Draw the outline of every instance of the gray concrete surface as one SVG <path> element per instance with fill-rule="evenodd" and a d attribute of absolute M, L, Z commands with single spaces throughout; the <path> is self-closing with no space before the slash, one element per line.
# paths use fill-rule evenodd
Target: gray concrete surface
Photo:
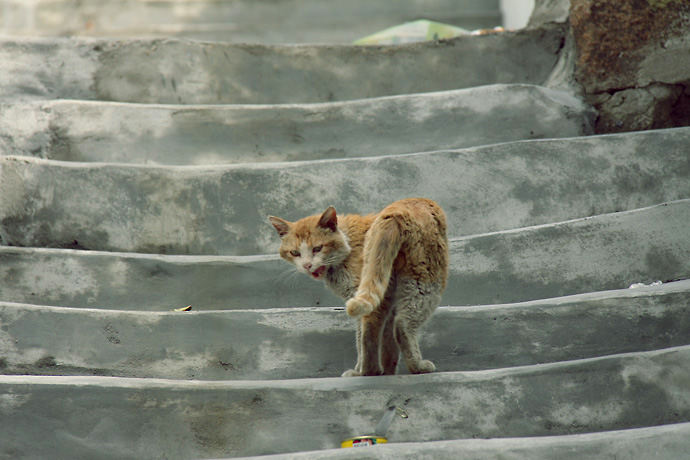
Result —
<path fill-rule="evenodd" d="M 480 437 L 521 437 L 599 432 L 690 421 L 690 403 L 686 395 L 690 379 L 690 346 L 658 351 L 497 370 L 405 376 L 264 381 L 192 381 L 90 377 L 0 376 L 3 409 L 0 418 L 7 441 L 0 447 L 2 456 L 11 457 L 22 451 L 24 458 L 138 458 L 156 456 L 172 459 L 253 455 L 336 448 L 344 438 L 372 432 L 387 404 L 400 404 L 410 417 L 391 425 L 387 435 L 391 442 L 415 442 Z"/>
<path fill-rule="evenodd" d="M 690 199 L 647 208 L 567 222 L 459 239 L 452 248 L 451 259 L 459 261 L 455 283 L 448 296 L 453 295 L 467 305 L 512 302 L 623 287 L 638 282 L 650 283 L 659 280 L 686 278 L 690 275 L 690 232 L 685 231 L 690 223 Z"/>
<path fill-rule="evenodd" d="M 340 459 L 377 460 L 419 459 L 438 460 L 454 460 L 458 458 L 478 460 L 551 460 L 555 459 L 566 460 L 596 459 L 609 460 L 677 460 L 685 457 L 690 448 L 690 423 L 679 423 L 665 426 L 576 435 L 504 439 L 471 439 L 417 443 L 396 443 L 382 444 L 370 449 L 342 449 L 270 455 L 257 457 L 242 457 L 269 460 Z"/>
<path fill-rule="evenodd" d="M 399 0 L 394 3 L 362 0 L 329 0 L 327 6 L 319 0 L 260 1 L 136 0 L 83 0 L 76 2 L 69 0 L 1 0 L 0 5 L 0 33 L 16 35 L 77 35 L 123 37 L 173 36 L 207 40 L 279 44 L 311 42 L 326 43 L 346 43 L 400 23 L 421 18 L 431 19 L 457 25 L 470 30 L 495 27 L 501 24 L 498 0 L 437 0 L 433 2 L 418 0 Z"/>
<path fill-rule="evenodd" d="M 449 216 L 449 236 L 454 237 L 516 228 L 642 207 L 690 196 L 690 164 L 687 153 L 690 128 L 618 136 L 518 142 L 459 150 L 359 159 L 198 167 L 149 167 L 102 164 L 67 163 L 21 157 L 0 157 L 0 243 L 7 245 L 176 254 L 243 255 L 276 253 L 279 241 L 265 217 L 274 214 L 292 220 L 316 213 L 333 204 L 340 213 L 366 213 L 380 210 L 394 200 L 417 195 L 437 200 Z"/>
<path fill-rule="evenodd" d="M 328 307 L 225 311 L 210 312 L 197 307 L 190 312 L 123 311 L 60 308 L 10 303 L 0 303 L 0 323 L 2 330 L 0 365 L 3 374 L 114 376 L 125 377 L 210 380 L 265 380 L 337 377 L 356 362 L 354 323 L 341 308 Z M 573 360 L 621 353 L 646 351 L 690 344 L 690 279 L 651 287 L 601 292 L 515 304 L 472 307 L 441 307 L 424 328 L 420 339 L 424 356 L 434 362 L 439 372 L 493 369 Z M 399 373 L 407 374 L 405 366 L 401 363 Z"/>
<path fill-rule="evenodd" d="M 513 302 L 627 287 L 633 283 L 686 278 L 690 275 L 690 234 L 684 230 L 690 223 L 690 199 L 642 209 L 515 230 L 451 239 L 451 267 L 448 287 L 441 302 L 445 305 L 477 305 Z M 132 310 L 169 310 L 191 304 L 202 310 L 320 306 L 340 306 L 343 302 L 327 290 L 324 285 L 298 273 L 276 255 L 235 257 L 146 255 L 33 248 L 0 247 L 0 294 L 3 300 L 23 303 L 74 307 Z"/>
<path fill-rule="evenodd" d="M 271 104 L 324 102 L 458 89 L 499 83 L 542 84 L 548 77 L 558 58 L 564 31 L 560 24 L 544 28 L 478 36 L 467 36 L 445 41 L 381 47 L 334 45 L 270 46 L 251 44 L 204 43 L 180 40 L 132 40 L 25 38 L 4 37 L 0 39 L 0 62 L 4 70 L 4 80 L 0 90 L 0 101 L 69 99 L 175 104 Z"/>
<path fill-rule="evenodd" d="M 458 148 L 529 139 L 571 137 L 592 134 L 594 114 L 576 98 L 563 92 L 532 85 L 491 85 L 469 89 L 319 104 L 190 106 L 111 103 L 80 101 L 45 101 L 28 104 L 5 104 L 0 106 L 0 155 L 25 155 L 65 161 L 116 162 L 143 164 L 197 165 L 202 164 L 306 160 L 378 156 Z"/>

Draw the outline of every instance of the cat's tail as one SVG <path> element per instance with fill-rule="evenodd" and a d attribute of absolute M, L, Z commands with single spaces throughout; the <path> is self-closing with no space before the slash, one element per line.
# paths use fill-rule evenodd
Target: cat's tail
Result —
<path fill-rule="evenodd" d="M 372 313 L 379 305 L 383 299 L 392 275 L 393 265 L 399 253 L 404 240 L 399 217 L 394 215 L 389 215 L 382 218 L 377 218 L 372 225 L 364 248 L 362 274 L 358 289 L 354 297 L 347 301 L 346 309 L 349 316 L 358 317 Z"/>

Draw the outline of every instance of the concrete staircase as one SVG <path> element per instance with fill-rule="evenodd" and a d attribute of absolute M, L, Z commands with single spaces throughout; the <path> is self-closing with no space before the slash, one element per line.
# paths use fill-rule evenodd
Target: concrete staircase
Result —
<path fill-rule="evenodd" d="M 690 128 L 594 136 L 594 112 L 581 102 L 569 76 L 573 54 L 565 24 L 552 23 L 526 30 L 391 47 L 357 47 L 345 45 L 279 45 L 301 41 L 344 42 L 373 31 L 348 26 L 355 15 L 368 16 L 363 26 L 372 27 L 385 16 L 410 20 L 423 2 L 408 1 L 393 17 L 383 13 L 385 2 L 336 2 L 343 12 L 322 29 L 286 19 L 286 27 L 257 30 L 254 16 L 271 2 L 166 2 L 81 2 L 78 10 L 63 9 L 74 2 L 1 3 L 6 36 L 0 40 L 0 63 L 5 72 L 0 92 L 0 459 L 209 459 L 275 454 L 271 458 L 680 459 L 690 448 Z M 385 377 L 339 378 L 355 362 L 354 325 L 343 312 L 343 304 L 320 284 L 292 272 L 277 256 L 278 240 L 265 216 L 273 213 L 293 220 L 333 205 L 341 212 L 371 212 L 394 200 L 420 195 L 437 200 L 448 213 L 451 242 L 451 275 L 443 303 L 424 330 L 420 346 L 439 372 Z M 371 433 L 389 405 L 402 407 L 410 417 L 392 422 L 388 444 L 366 449 L 338 449 L 342 439 Z M 457 2 L 440 2 L 432 20 L 464 16 Z M 215 43 L 147 37 L 174 33 L 183 37 L 224 39 Z M 319 16 L 318 2 L 302 0 L 289 4 Z M 63 32 L 96 37 L 54 38 Z M 11 15 L 34 18 L 26 23 L 6 19 Z M 141 22 L 119 20 L 128 11 Z M 468 28 L 492 26 L 477 19 Z M 466 8 L 493 3 L 467 1 Z M 275 5 L 275 17 L 289 14 Z M 171 311 L 191 304 L 193 311 Z"/>
<path fill-rule="evenodd" d="M 346 43 L 397 24 L 421 18 L 450 23 L 467 29 L 492 28 L 501 24 L 499 0 L 398 0 L 393 4 L 379 1 L 357 0 L 330 0 L 326 3 L 318 0 L 261 1 L 193 0 L 53 0 L 4 0 L 0 6 L 0 22 L 4 33 L 23 36 L 64 36 L 69 35 L 107 37 L 168 37 L 173 36 L 200 40 L 244 42 L 272 44 L 297 43 Z"/>

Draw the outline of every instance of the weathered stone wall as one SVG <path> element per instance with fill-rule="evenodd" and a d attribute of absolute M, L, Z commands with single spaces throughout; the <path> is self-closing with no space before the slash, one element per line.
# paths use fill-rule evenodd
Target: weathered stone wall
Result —
<path fill-rule="evenodd" d="M 571 0 L 570 21 L 577 51 L 575 78 L 583 87 L 586 99 L 601 113 L 595 129 L 600 133 L 623 132 L 684 126 L 690 125 L 690 2 L 682 0 L 639 0 L 624 2 L 613 0 Z"/>
<path fill-rule="evenodd" d="M 569 24 L 564 43 L 567 52 L 562 53 L 561 61 L 552 78 L 551 86 L 573 86 L 581 91 L 581 96 L 600 113 L 594 130 L 598 133 L 613 133 L 690 126 L 690 3 L 686 0 L 636 0 L 623 2 L 616 0 L 537 0 L 528 27 L 535 28 L 550 23 Z"/>

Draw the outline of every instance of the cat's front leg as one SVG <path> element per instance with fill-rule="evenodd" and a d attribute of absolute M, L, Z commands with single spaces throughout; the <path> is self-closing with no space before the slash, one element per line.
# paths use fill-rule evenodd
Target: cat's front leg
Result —
<path fill-rule="evenodd" d="M 382 312 L 378 311 L 361 318 L 362 337 L 361 374 L 367 376 L 383 375 L 383 370 L 380 364 L 380 345 L 381 331 L 384 319 Z"/>
<path fill-rule="evenodd" d="M 357 321 L 356 330 L 356 340 L 357 358 L 357 362 L 354 369 L 350 369 L 346 371 L 342 374 L 342 377 L 350 377 L 361 376 L 362 362 L 362 324 L 361 319 Z"/>
<path fill-rule="evenodd" d="M 382 322 L 381 314 L 372 314 L 362 317 L 359 321 L 357 327 L 358 361 L 356 367 L 343 373 L 343 377 L 362 376 L 370 376 L 381 375 L 383 372 L 379 360 L 379 347 Z"/>
<path fill-rule="evenodd" d="M 357 361 L 354 369 L 357 373 L 361 373 L 362 367 L 363 346 L 362 329 L 362 322 L 360 318 L 356 323 L 356 339 L 357 357 Z"/>

